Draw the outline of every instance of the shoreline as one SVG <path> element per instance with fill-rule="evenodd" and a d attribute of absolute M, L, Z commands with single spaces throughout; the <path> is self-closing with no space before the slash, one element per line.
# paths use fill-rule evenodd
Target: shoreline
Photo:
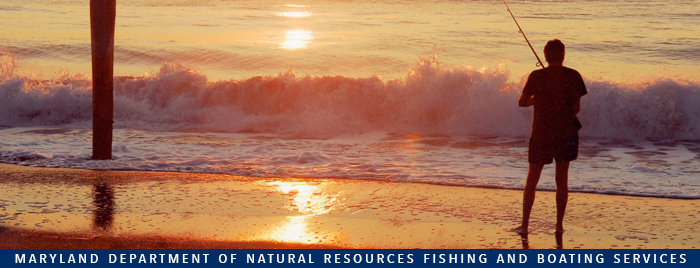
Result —
<path fill-rule="evenodd" d="M 0 164 L 0 188 L 7 196 L 0 199 L 0 248 L 68 248 L 72 247 L 95 248 L 532 248 L 700 248 L 700 233 L 696 224 L 700 215 L 700 201 L 694 200 L 578 193 L 570 193 L 563 238 L 554 236 L 555 205 L 553 192 L 539 190 L 533 211 L 530 234 L 526 240 L 507 230 L 520 224 L 522 190 L 482 188 L 416 183 L 338 179 L 260 178 L 213 174 L 129 171 L 102 171 L 50 168 L 39 168 Z"/>
<path fill-rule="evenodd" d="M 150 173 L 175 174 L 183 174 L 180 179 L 195 180 L 210 180 L 196 177 L 203 177 L 207 178 L 214 177 L 231 177 L 240 180 L 332 180 L 378 182 L 418 184 L 452 187 L 462 187 L 480 189 L 507 190 L 508 191 L 523 191 L 523 188 L 511 187 L 503 187 L 487 185 L 472 185 L 468 184 L 452 183 L 448 181 L 432 182 L 416 180 L 410 181 L 402 181 L 394 179 L 358 179 L 343 177 L 261 177 L 242 175 L 236 175 L 224 173 L 202 172 L 155 170 L 121 169 L 93 169 L 66 167 L 48 167 L 42 166 L 38 167 L 7 163 L 0 162 L 0 169 L 7 167 L 18 167 L 32 169 L 43 169 L 67 171 L 117 172 Z M 613 191 L 600 192 L 591 190 L 575 190 L 569 189 L 569 193 L 591 194 L 596 195 L 647 198 L 653 198 L 675 200 L 691 200 L 700 201 L 700 197 L 690 196 L 682 196 L 651 195 L 636 193 L 624 193 Z M 537 192 L 549 192 L 553 193 L 557 190 L 549 188 L 540 189 L 541 185 L 538 185 Z M 527 173 L 523 173 L 523 182 Z"/>

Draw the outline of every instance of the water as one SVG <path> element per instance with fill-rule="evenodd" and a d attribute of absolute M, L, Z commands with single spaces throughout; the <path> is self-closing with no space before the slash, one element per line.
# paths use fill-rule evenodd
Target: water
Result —
<path fill-rule="evenodd" d="M 115 75 L 137 76 L 152 70 L 157 70 L 166 62 L 188 65 L 207 75 L 211 80 L 235 79 L 293 71 L 299 74 L 368 77 L 375 75 L 390 79 L 401 78 L 421 55 L 438 54 L 444 64 L 492 68 L 504 64 L 515 82 L 532 70 L 536 61 L 501 1 L 387 0 L 334 1 L 218 0 L 124 0 L 117 3 Z M 509 1 L 511 8 L 539 55 L 547 40 L 560 37 L 568 46 L 567 65 L 579 70 L 587 77 L 618 81 L 656 76 L 698 78 L 699 68 L 695 62 L 699 57 L 700 6 L 696 0 L 687 1 L 623 0 L 611 1 L 579 0 L 575 1 Z M 21 60 L 18 73 L 30 76 L 34 74 L 45 79 L 53 77 L 61 70 L 76 73 L 90 74 L 89 0 L 7 0 L 0 4 L 3 46 Z"/>
<path fill-rule="evenodd" d="M 267 177 L 322 177 L 391 180 L 521 189 L 527 168 L 526 149 L 532 111 L 516 105 L 525 78 L 536 62 L 501 1 L 192 1 L 118 1 L 115 64 L 115 161 L 90 161 L 91 88 L 88 1 L 9 1 L 0 4 L 2 31 L 0 43 L 0 162 L 35 166 L 223 173 Z M 558 37 L 567 45 L 566 65 L 582 72 L 590 94 L 582 98 L 582 147 L 580 159 L 572 164 L 570 185 L 573 191 L 700 199 L 700 82 L 698 65 L 698 1 L 511 1 L 510 6 L 538 52 L 549 38 Z M 540 187 L 553 190 L 552 168 L 547 167 Z"/>

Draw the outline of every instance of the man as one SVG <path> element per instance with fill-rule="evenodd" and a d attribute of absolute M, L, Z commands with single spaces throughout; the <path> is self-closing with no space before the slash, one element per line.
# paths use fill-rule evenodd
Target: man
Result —
<path fill-rule="evenodd" d="M 580 110 L 580 98 L 587 93 L 585 85 L 581 76 L 577 71 L 563 66 L 565 51 L 565 46 L 559 39 L 549 40 L 544 49 L 545 58 L 549 67 L 531 72 L 518 102 L 519 106 L 524 107 L 534 106 L 533 124 L 530 139 L 528 156 L 529 168 L 524 192 L 522 225 L 512 230 L 523 235 L 528 233 L 530 215 L 535 198 L 536 188 L 544 165 L 549 164 L 556 160 L 555 178 L 557 191 L 556 196 L 557 212 L 556 233 L 563 233 L 563 220 L 568 198 L 568 176 L 569 162 L 576 159 L 578 154 L 578 131 L 581 127 L 576 115 Z"/>

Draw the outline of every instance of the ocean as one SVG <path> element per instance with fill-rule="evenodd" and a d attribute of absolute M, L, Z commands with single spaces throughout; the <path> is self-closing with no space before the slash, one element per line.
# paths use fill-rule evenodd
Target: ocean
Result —
<path fill-rule="evenodd" d="M 262 177 L 309 177 L 400 181 L 464 186 L 522 189 L 527 169 L 527 145 L 533 109 L 516 106 L 525 79 L 537 62 L 502 1 L 369 1 L 304 1 L 168 0 L 118 1 L 115 46 L 115 121 L 113 161 L 91 161 L 91 84 L 89 8 L 88 0 L 7 0 L 0 4 L 0 148 L 0 162 L 30 166 L 125 170 L 200 172 Z M 700 1 L 582 0 L 576 1 L 508 1 L 511 9 L 542 60 L 542 48 L 548 39 L 559 38 L 568 46 L 565 65 L 582 72 L 589 94 L 582 98 L 580 156 L 570 167 L 570 191 L 675 198 L 700 199 L 700 69 L 696 62 L 700 57 Z M 539 189 L 554 189 L 553 167 L 546 166 Z"/>

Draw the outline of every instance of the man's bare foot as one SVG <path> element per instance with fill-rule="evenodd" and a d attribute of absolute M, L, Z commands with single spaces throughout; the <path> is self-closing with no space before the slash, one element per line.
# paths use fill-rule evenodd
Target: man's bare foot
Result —
<path fill-rule="evenodd" d="M 524 234 L 528 234 L 528 228 L 521 225 L 521 226 L 516 227 L 510 230 L 512 231 L 519 234 L 523 235 Z"/>

